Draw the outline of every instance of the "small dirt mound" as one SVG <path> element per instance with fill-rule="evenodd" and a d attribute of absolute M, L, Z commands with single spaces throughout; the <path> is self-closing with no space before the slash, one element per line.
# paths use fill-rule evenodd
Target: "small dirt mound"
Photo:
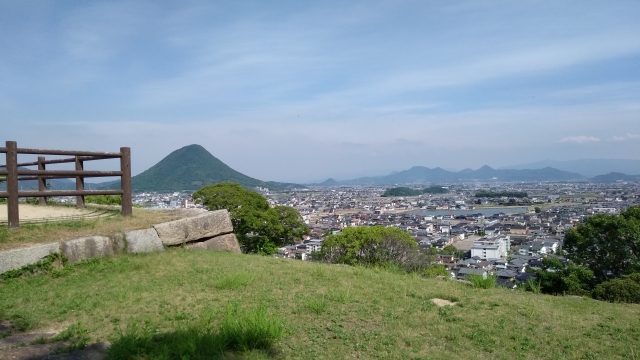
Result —
<path fill-rule="evenodd" d="M 436 298 L 431 299 L 431 300 L 435 305 L 439 307 L 450 306 L 454 306 L 458 303 L 454 302 L 452 302 L 448 300 Z"/>

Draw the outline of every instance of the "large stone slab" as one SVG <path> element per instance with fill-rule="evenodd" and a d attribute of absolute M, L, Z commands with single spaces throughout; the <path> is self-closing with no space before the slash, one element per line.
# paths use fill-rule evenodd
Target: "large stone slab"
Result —
<path fill-rule="evenodd" d="M 114 254 L 112 242 L 109 237 L 99 236 L 92 236 L 88 237 L 85 237 L 63 241 L 60 245 L 61 252 L 66 256 L 69 263 L 73 263 L 92 258 L 113 256 Z"/>
<path fill-rule="evenodd" d="M 205 241 L 199 242 L 195 242 L 188 244 L 185 246 L 187 249 L 198 250 L 203 250 L 226 251 L 238 253 L 241 252 L 239 244 L 234 233 L 219 236 Z"/>
<path fill-rule="evenodd" d="M 113 234 L 111 237 L 112 240 L 114 253 L 118 253 L 119 254 L 124 252 L 126 248 L 125 234 L 121 233 L 116 233 L 118 234 Z"/>
<path fill-rule="evenodd" d="M 143 253 L 164 251 L 163 245 L 155 229 L 149 229 L 130 231 L 125 233 L 125 237 L 127 244 L 127 253 Z"/>
<path fill-rule="evenodd" d="M 197 216 L 154 225 L 156 231 L 161 240 L 164 245 L 178 245 L 197 240 L 215 237 L 219 235 L 233 232 L 233 228 L 229 214 L 227 210 L 218 210 L 216 211 L 207 212 Z"/>
<path fill-rule="evenodd" d="M 44 258 L 52 254 L 60 252 L 60 243 L 50 243 L 48 244 L 38 245 L 26 248 L 16 249 L 0 252 L 0 274 L 12 270 L 16 270 L 26 266 L 34 264 L 40 261 Z"/>

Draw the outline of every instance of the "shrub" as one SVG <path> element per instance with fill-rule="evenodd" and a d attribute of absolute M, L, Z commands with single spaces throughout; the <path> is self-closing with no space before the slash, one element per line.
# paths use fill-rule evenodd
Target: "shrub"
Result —
<path fill-rule="evenodd" d="M 403 267 L 408 266 L 414 268 L 420 263 L 422 258 L 417 250 L 417 246 L 413 238 L 407 233 L 397 228 L 389 227 L 375 226 L 371 227 L 345 228 L 341 234 L 328 236 L 323 243 L 321 252 L 324 260 L 331 263 L 341 263 L 350 265 L 383 266 L 394 263 Z"/>
<path fill-rule="evenodd" d="M 422 275 L 426 277 L 433 277 L 442 276 L 446 277 L 449 275 L 445 266 L 440 264 L 431 264 L 421 272 Z"/>
<path fill-rule="evenodd" d="M 597 285 L 592 292 L 592 297 L 595 299 L 612 302 L 631 303 L 640 303 L 640 273 L 630 274 L 621 278 L 611 280 Z"/>
<path fill-rule="evenodd" d="M 85 198 L 85 202 L 87 203 L 91 203 L 105 205 L 122 205 L 122 199 L 121 195 L 94 195 L 90 196 L 86 196 Z"/>
<path fill-rule="evenodd" d="M 581 296 L 588 295 L 592 287 L 593 279 L 593 272 L 583 266 L 570 263 L 567 265 L 563 264 L 559 259 L 549 257 L 543 259 L 543 269 L 536 271 L 536 279 L 539 280 L 541 292 L 546 294 L 561 295 L 579 295 Z"/>

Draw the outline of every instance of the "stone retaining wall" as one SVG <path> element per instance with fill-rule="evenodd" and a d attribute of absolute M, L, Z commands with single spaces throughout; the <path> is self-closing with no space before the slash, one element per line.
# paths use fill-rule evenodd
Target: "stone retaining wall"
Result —
<path fill-rule="evenodd" d="M 112 256 L 117 253 L 140 253 L 164 251 L 167 246 L 184 246 L 188 249 L 226 251 L 240 253 L 240 247 L 233 231 L 231 220 L 227 210 L 217 210 L 204 212 L 191 217 L 155 225 L 148 229 L 130 231 L 123 234 L 115 234 L 111 236 L 91 236 L 0 252 L 0 274 L 37 263 L 49 255 L 56 253 L 62 253 L 72 263 L 91 258 Z"/>

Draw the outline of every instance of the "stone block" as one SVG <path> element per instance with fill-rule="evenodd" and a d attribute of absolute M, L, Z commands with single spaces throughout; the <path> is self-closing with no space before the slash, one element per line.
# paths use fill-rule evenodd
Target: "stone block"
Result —
<path fill-rule="evenodd" d="M 113 247 L 114 253 L 123 253 L 126 249 L 126 243 L 125 239 L 124 234 L 118 233 L 120 234 L 115 234 L 111 236 Z"/>
<path fill-rule="evenodd" d="M 37 263 L 46 257 L 52 254 L 60 252 L 60 243 L 50 243 L 48 244 L 38 245 L 26 248 L 9 250 L 0 252 L 0 274 L 8 271 L 20 269 L 25 266 L 31 265 Z"/>
<path fill-rule="evenodd" d="M 70 264 L 91 258 L 106 257 L 114 255 L 112 243 L 110 237 L 98 236 L 91 236 L 89 237 L 85 237 L 63 241 L 60 245 L 60 248 L 62 252 L 67 258 Z"/>
<path fill-rule="evenodd" d="M 164 251 L 163 245 L 155 229 L 151 228 L 149 229 L 130 231 L 125 233 L 125 237 L 127 244 L 127 253 L 143 253 Z"/>
<path fill-rule="evenodd" d="M 178 245 L 189 242 L 204 239 L 215 237 L 222 234 L 227 234 L 233 232 L 233 228 L 229 214 L 227 210 L 217 210 L 208 212 L 192 217 L 154 225 L 158 235 L 164 245 Z"/>
<path fill-rule="evenodd" d="M 238 253 L 241 253 L 240 247 L 235 234 L 231 233 L 215 237 L 205 241 L 198 242 L 194 242 L 190 243 L 185 246 L 187 249 L 198 250 L 203 250 L 226 251 Z"/>

